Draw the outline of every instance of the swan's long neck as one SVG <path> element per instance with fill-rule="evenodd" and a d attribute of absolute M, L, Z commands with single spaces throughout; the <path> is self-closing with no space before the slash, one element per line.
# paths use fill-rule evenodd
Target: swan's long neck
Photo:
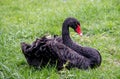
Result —
<path fill-rule="evenodd" d="M 63 44 L 68 45 L 66 46 L 71 46 L 72 42 L 73 43 L 70 37 L 69 32 L 69 28 L 68 24 L 63 23 L 62 30 L 62 36 Z"/>
<path fill-rule="evenodd" d="M 69 30 L 69 25 L 65 23 L 63 23 L 62 30 L 62 36 L 63 44 L 76 51 L 76 52 L 80 52 L 82 50 L 81 46 L 78 45 L 74 43 L 70 37 Z"/>

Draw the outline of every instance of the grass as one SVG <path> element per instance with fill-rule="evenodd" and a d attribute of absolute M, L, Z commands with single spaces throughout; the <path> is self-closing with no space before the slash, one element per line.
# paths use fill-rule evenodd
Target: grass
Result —
<path fill-rule="evenodd" d="M 120 79 L 120 30 L 119 32 L 120 26 L 120 0 L 57 0 L 59 1 L 51 0 L 0 0 L 0 79 Z M 20 42 L 25 42 L 30 43 L 36 39 L 46 34 L 52 34 L 50 35 L 56 34 L 61 35 L 61 25 L 65 18 L 69 17 L 69 16 L 77 18 L 81 23 L 81 26 L 84 34 L 82 38 L 80 37 L 75 33 L 71 29 L 71 36 L 74 41 L 84 46 L 88 46 L 93 47 L 99 50 L 102 56 L 102 63 L 100 67 L 92 70 L 85 70 L 87 71 L 76 69 L 72 69 L 69 71 L 64 71 L 61 73 L 57 72 L 55 68 L 53 67 L 46 67 L 40 70 L 41 69 L 35 69 L 31 67 L 29 67 L 21 51 L 20 46 Z"/>

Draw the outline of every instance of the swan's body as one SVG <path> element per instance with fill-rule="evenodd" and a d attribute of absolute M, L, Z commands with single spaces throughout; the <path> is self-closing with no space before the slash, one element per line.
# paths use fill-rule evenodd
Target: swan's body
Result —
<path fill-rule="evenodd" d="M 48 39 L 44 37 L 40 39 L 38 39 L 34 42 L 34 46 L 32 47 L 28 47 L 28 45 L 24 43 L 22 43 L 22 47 L 23 53 L 25 56 L 29 65 L 36 66 L 36 67 L 40 66 L 41 67 L 47 65 L 48 63 L 52 65 L 52 64 L 56 64 L 56 60 L 57 62 L 57 69 L 59 70 L 63 68 L 63 65 L 67 63 L 68 62 L 67 66 L 65 67 L 69 69 L 75 67 L 82 69 L 88 69 L 90 66 L 90 60 L 83 56 L 78 54 L 78 53 L 68 47 L 61 43 L 60 43 L 54 39 Z"/>
<path fill-rule="evenodd" d="M 64 63 L 68 62 L 68 65 L 66 66 L 68 69 L 72 67 L 76 67 L 82 69 L 94 68 L 100 66 L 101 62 L 101 56 L 97 50 L 89 47 L 84 47 L 80 46 L 72 41 L 69 35 L 69 27 L 72 27 L 78 34 L 82 35 L 80 29 L 80 24 L 76 19 L 72 18 L 68 18 L 64 21 L 62 29 L 62 38 L 57 36 L 54 37 L 49 39 L 49 38 L 44 37 L 40 39 L 38 39 L 34 42 L 33 43 L 32 45 L 27 45 L 29 44 L 22 43 L 22 49 L 23 53 L 25 56 L 29 65 L 36 66 L 44 66 L 49 62 L 51 64 L 56 64 L 56 61 L 58 61 L 57 66 L 58 69 L 62 69 Z"/>

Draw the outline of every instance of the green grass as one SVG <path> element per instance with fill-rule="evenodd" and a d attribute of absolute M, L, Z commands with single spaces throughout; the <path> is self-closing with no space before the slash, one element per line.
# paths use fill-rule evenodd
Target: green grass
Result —
<path fill-rule="evenodd" d="M 0 0 L 0 79 L 120 79 L 120 4 L 120 0 L 56 0 L 4 0 Z M 81 23 L 82 31 L 83 29 L 83 37 L 80 37 L 75 33 L 71 29 L 71 36 L 74 41 L 84 46 L 88 46 L 93 47 L 99 50 L 102 56 L 102 63 L 100 67 L 92 70 L 86 70 L 86 71 L 78 69 L 73 69 L 69 71 L 64 71 L 61 73 L 57 72 L 57 70 L 53 67 L 46 67 L 40 70 L 41 69 L 36 69 L 29 67 L 21 51 L 20 46 L 20 42 L 25 42 L 30 43 L 34 41 L 35 39 L 40 37 L 46 34 L 52 34 L 50 35 L 56 34 L 61 35 L 61 25 L 65 18 L 69 17 L 69 16 L 77 18 Z"/>

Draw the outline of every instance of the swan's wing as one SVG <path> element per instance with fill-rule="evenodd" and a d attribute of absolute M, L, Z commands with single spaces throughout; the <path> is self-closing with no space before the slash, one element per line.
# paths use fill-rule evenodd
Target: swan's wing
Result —
<path fill-rule="evenodd" d="M 90 67 L 90 61 L 86 58 L 84 56 L 80 55 L 76 52 L 63 44 L 58 42 L 59 41 L 54 40 L 50 41 L 47 43 L 48 48 L 52 50 L 54 52 L 50 52 L 55 54 L 52 54 L 54 58 L 55 57 L 57 56 L 58 62 L 58 66 L 57 64 L 58 69 L 62 69 L 64 66 L 64 64 L 68 63 L 68 65 L 66 66 L 68 69 L 72 67 L 76 67 L 82 69 L 86 69 Z"/>

